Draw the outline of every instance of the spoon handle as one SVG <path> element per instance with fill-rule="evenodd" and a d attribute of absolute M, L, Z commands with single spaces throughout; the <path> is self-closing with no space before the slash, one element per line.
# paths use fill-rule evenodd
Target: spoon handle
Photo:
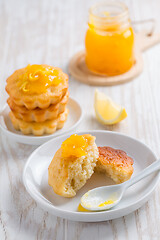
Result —
<path fill-rule="evenodd" d="M 129 180 L 124 183 L 124 187 L 127 188 L 131 186 L 139 181 L 144 178 L 156 171 L 160 170 L 160 160 L 159 160 L 157 161 L 156 161 L 143 170 L 134 177 L 133 178 Z"/>

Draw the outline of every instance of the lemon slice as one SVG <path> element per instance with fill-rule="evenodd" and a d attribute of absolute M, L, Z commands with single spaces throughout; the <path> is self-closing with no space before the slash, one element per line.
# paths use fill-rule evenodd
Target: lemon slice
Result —
<path fill-rule="evenodd" d="M 118 105 L 115 103 L 107 96 L 103 93 L 97 90 L 95 92 L 94 102 L 94 106 L 97 119 L 100 123 L 107 125 L 110 125 L 115 124 L 121 121 L 127 117 L 127 114 L 125 108 L 121 107 L 123 106 Z"/>

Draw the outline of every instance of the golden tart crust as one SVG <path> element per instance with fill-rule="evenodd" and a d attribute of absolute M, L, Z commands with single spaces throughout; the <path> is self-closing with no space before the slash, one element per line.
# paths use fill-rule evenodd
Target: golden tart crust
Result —
<path fill-rule="evenodd" d="M 99 172 L 105 173 L 106 175 L 110 177 L 117 183 L 121 183 L 126 181 L 130 179 L 133 173 L 133 159 L 126 154 L 127 153 L 122 150 L 116 149 L 107 146 L 103 147 L 98 147 L 99 153 L 99 157 L 96 166 L 95 170 Z"/>
<path fill-rule="evenodd" d="M 59 115 L 57 119 L 49 120 L 46 121 L 41 123 L 33 122 L 26 122 L 22 120 L 16 118 L 13 113 L 12 110 L 9 114 L 11 120 L 13 125 L 16 130 L 20 130 L 23 134 L 32 134 L 38 136 L 40 136 L 46 134 L 51 134 L 55 132 L 56 130 L 61 129 L 64 125 L 65 121 L 66 122 L 69 111 L 67 108 L 64 112 Z"/>
<path fill-rule="evenodd" d="M 28 110 L 25 106 L 20 106 L 16 105 L 12 98 L 8 98 L 7 102 L 15 117 L 24 121 L 29 122 L 44 122 L 44 121 L 53 119 L 57 118 L 60 113 L 64 112 L 68 101 L 69 96 L 69 92 L 67 91 L 64 97 L 62 97 L 61 101 L 56 104 L 52 104 L 47 108 L 46 109 L 36 108 L 32 110 Z"/>
<path fill-rule="evenodd" d="M 62 72 L 61 68 L 54 67 L 44 64 L 40 66 L 42 66 L 46 68 L 49 67 L 51 68 L 59 71 L 59 75 L 62 80 L 57 86 L 53 86 L 48 87 L 46 92 L 39 94 L 29 94 L 22 91 L 17 85 L 17 81 L 18 77 L 24 73 L 25 73 L 26 69 L 26 68 L 19 69 L 14 72 L 7 80 L 6 90 L 15 103 L 15 104 L 20 106 L 24 106 L 28 109 L 33 109 L 37 107 L 44 109 L 45 108 L 49 107 L 49 105 L 58 103 L 61 99 L 66 93 L 68 89 L 68 75 Z"/>

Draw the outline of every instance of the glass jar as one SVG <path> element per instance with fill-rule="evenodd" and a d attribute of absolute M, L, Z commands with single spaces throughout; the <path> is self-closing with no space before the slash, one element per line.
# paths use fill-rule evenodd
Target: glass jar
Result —
<path fill-rule="evenodd" d="M 107 1 L 104 3 L 98 4 L 90 8 L 89 13 L 89 21 L 88 25 L 89 27 L 86 33 L 85 44 L 86 52 L 85 59 L 87 66 L 92 72 L 111 76 L 118 75 L 127 72 L 133 65 L 135 60 L 134 55 L 134 35 L 130 20 L 129 15 L 128 9 L 125 4 L 117 1 Z"/>

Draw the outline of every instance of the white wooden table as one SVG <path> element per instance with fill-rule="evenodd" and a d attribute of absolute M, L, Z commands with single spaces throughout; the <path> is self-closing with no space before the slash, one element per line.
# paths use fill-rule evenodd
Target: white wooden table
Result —
<path fill-rule="evenodd" d="M 115 220 L 99 223 L 83 223 L 73 222 L 52 216 L 48 213 L 42 210 L 28 194 L 25 189 L 22 182 L 22 170 L 29 155 L 37 147 L 20 144 L 13 142 L 0 133 L 0 239 L 15 240 L 37 239 L 74 240 L 103 239 L 128 240 L 136 239 L 147 240 L 160 240 L 160 183 L 149 201 L 143 207 L 127 216 Z M 44 63 L 61 67 L 67 73 L 68 63 L 73 54 L 84 48 L 84 36 L 85 34 L 88 10 L 89 6 L 98 1 L 74 0 L 31 0 L 26 1 L 24 0 L 0 0 L 0 64 L 1 68 L 0 75 L 0 102 L 2 107 L 6 99 L 6 95 L 4 89 L 6 79 L 14 70 L 25 66 L 29 63 Z M 118 131 L 139 139 L 140 140 L 150 146 L 157 155 L 160 156 L 160 111 L 159 107 L 160 99 L 160 44 L 144 53 L 144 70 L 142 74 L 132 82 L 119 86 L 99 88 L 119 103 L 125 106 L 128 114 L 128 118 L 118 125 L 108 127 L 104 127 L 97 122 L 94 117 L 93 100 L 94 91 L 95 87 L 87 86 L 76 81 L 70 76 L 69 83 L 71 96 L 76 98 L 82 106 L 85 112 L 85 118 L 77 130 L 100 129 L 104 129 Z M 157 22 L 157 30 L 160 25 L 160 0 L 131 0 L 126 2 L 129 7 L 132 19 L 137 20 L 146 19 L 154 17 Z"/>

